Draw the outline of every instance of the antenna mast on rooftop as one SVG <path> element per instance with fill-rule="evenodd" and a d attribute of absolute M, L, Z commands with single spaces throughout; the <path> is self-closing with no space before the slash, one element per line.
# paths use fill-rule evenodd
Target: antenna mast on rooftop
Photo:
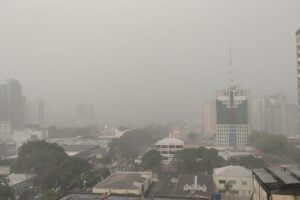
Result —
<path fill-rule="evenodd" d="M 229 36 L 229 64 L 228 79 L 229 87 L 233 87 L 235 83 L 234 74 L 233 63 L 232 54 L 231 39 Z"/>

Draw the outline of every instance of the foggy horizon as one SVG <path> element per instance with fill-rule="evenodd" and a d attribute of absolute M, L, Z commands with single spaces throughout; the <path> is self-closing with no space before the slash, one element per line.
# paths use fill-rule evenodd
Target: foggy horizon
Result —
<path fill-rule="evenodd" d="M 99 119 L 124 121 L 199 118 L 202 103 L 214 100 L 216 91 L 228 87 L 229 55 L 229 42 L 231 41 L 232 55 L 235 81 L 243 88 L 251 90 L 253 95 L 260 97 L 282 92 L 288 96 L 289 102 L 296 103 L 297 89 L 295 31 L 300 28 L 300 12 L 298 12 L 300 1 L 294 0 L 287 1 L 281 0 L 249 0 L 241 2 L 237 0 L 191 1 L 115 1 L 47 0 L 43 1 L 33 0 L 24 1 L 16 0 L 1 0 L 0 5 L 0 79 L 12 78 L 20 81 L 24 93 L 29 99 L 38 97 L 45 100 L 47 113 L 72 115 L 75 111 L 76 105 L 81 102 L 96 104 Z"/>

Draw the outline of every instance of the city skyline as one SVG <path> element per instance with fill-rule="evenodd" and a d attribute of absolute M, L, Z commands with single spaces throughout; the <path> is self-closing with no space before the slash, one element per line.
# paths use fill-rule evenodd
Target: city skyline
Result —
<path fill-rule="evenodd" d="M 1 34 L 5 40 L 1 39 L 1 79 L 11 77 L 20 81 L 24 87 L 24 92 L 32 96 L 43 97 L 52 113 L 70 113 L 79 101 L 95 104 L 101 119 L 129 120 L 133 121 L 140 120 L 147 121 L 173 119 L 196 118 L 200 116 L 199 112 L 201 103 L 213 98 L 215 91 L 227 85 L 228 75 L 228 41 L 231 40 L 234 74 L 237 83 L 253 91 L 257 97 L 282 91 L 287 95 L 292 103 L 296 102 L 297 96 L 296 79 L 292 78 L 296 71 L 295 32 L 299 27 L 300 15 L 296 9 L 300 2 L 295 0 L 286 5 L 284 1 L 247 1 L 243 3 L 236 1 L 191 1 L 187 3 L 170 1 L 150 3 L 140 2 L 137 8 L 134 4 L 118 2 L 119 7 L 112 3 L 93 1 L 84 6 L 78 1 L 72 1 L 72 7 L 68 7 L 68 0 L 59 9 L 54 6 L 62 2 L 54 1 L 48 7 L 33 0 L 26 2 L 17 2 L 21 6 L 13 12 L 9 12 L 14 6 L 14 1 L 3 1 L 0 11 Z M 153 9 L 158 13 L 159 18 L 153 17 Z M 11 28 L 9 20 L 13 20 L 15 25 Z M 47 26 L 43 25 L 44 20 L 49 22 Z M 21 44 L 14 38 L 21 38 Z M 74 24 L 67 23 L 73 20 L 77 22 Z M 53 15 L 52 9 L 55 9 L 57 14 Z M 107 24 L 106 18 L 113 20 Z M 133 13 L 135 21 L 129 13 Z M 38 15 L 41 11 L 45 15 Z"/>

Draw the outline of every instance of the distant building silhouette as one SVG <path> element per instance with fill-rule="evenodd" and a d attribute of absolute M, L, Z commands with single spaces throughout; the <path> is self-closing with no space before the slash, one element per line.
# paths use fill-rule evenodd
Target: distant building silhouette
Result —
<path fill-rule="evenodd" d="M 9 80 L 2 81 L 0 84 L 0 113 L 1 111 L 0 117 L 2 121 L 6 121 L 10 122 L 12 130 L 13 129 L 18 129 L 22 127 L 24 123 L 24 108 L 21 84 L 16 80 L 12 79 L 7 79 Z"/>
<path fill-rule="evenodd" d="M 205 134 L 215 134 L 216 132 L 216 104 L 214 103 L 206 103 L 203 105 L 202 116 L 202 120 L 203 130 Z"/>
<path fill-rule="evenodd" d="M 27 102 L 26 117 L 26 122 L 27 124 L 31 124 L 42 125 L 44 122 L 44 101 L 40 99 L 37 99 Z"/>
<path fill-rule="evenodd" d="M 297 64 L 297 80 L 298 96 L 298 129 L 297 131 L 299 135 L 300 133 L 300 28 L 298 31 L 297 29 L 296 36 L 296 48 Z"/>

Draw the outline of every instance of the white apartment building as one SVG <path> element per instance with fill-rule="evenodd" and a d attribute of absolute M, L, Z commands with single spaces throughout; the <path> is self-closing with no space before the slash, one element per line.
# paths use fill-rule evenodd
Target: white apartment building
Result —
<path fill-rule="evenodd" d="M 253 190 L 252 187 L 252 171 L 240 166 L 227 166 L 225 167 L 219 168 L 215 168 L 213 171 L 213 179 L 215 186 L 216 190 L 220 192 L 225 192 L 225 184 L 230 184 L 231 186 L 230 191 L 226 191 L 229 193 L 233 194 L 249 196 L 251 195 Z"/>
<path fill-rule="evenodd" d="M 184 143 L 183 141 L 176 138 L 166 138 L 159 141 L 155 144 L 156 149 L 161 155 L 163 159 L 162 158 L 162 163 L 165 164 L 169 164 L 172 160 L 176 151 L 182 150 L 184 147 Z"/>

